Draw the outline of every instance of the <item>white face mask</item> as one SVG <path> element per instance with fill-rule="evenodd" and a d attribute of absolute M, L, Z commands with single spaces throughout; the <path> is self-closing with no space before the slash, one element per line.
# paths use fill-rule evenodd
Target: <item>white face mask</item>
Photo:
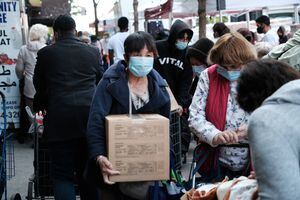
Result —
<path fill-rule="evenodd" d="M 199 77 L 202 71 L 203 71 L 207 68 L 206 65 L 203 64 L 198 66 L 196 65 L 192 66 L 193 71 L 196 75 L 197 76 Z"/>
<path fill-rule="evenodd" d="M 240 74 L 240 70 L 233 70 L 229 71 L 226 69 L 220 66 L 218 66 L 217 69 L 217 73 L 224 77 L 225 78 L 230 81 L 235 81 L 239 78 Z"/>
<path fill-rule="evenodd" d="M 180 50 L 183 50 L 187 48 L 188 44 L 188 42 L 178 41 L 175 43 L 176 48 Z"/>

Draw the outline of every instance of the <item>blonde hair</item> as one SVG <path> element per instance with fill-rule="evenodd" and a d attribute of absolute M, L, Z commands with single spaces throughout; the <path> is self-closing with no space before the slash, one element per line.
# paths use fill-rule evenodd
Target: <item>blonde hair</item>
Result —
<path fill-rule="evenodd" d="M 209 63 L 214 64 L 218 64 L 221 66 L 229 66 L 235 68 L 245 64 L 250 61 L 256 59 L 257 55 L 255 49 L 252 44 L 245 39 L 241 34 L 235 32 L 231 32 L 224 35 L 219 39 L 210 51 L 208 58 Z"/>
<path fill-rule="evenodd" d="M 48 31 L 48 27 L 44 25 L 40 24 L 36 24 L 34 25 L 30 28 L 29 35 L 29 41 L 40 41 L 45 43 L 47 37 Z"/>

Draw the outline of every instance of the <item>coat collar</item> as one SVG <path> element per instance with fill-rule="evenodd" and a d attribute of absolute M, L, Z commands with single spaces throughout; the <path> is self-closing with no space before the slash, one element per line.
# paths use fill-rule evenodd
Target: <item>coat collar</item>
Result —
<path fill-rule="evenodd" d="M 65 34 L 65 35 L 59 38 L 57 42 L 58 43 L 68 40 L 73 40 L 74 41 L 81 42 L 81 40 L 76 36 L 72 34 Z"/>
<path fill-rule="evenodd" d="M 107 89 L 110 94 L 125 108 L 129 108 L 129 94 L 128 81 L 126 69 L 126 64 L 124 61 L 120 61 L 115 65 L 111 66 L 108 70 L 104 75 L 103 78 L 109 80 L 109 84 L 107 85 Z M 147 111 L 149 107 L 151 109 L 158 107 L 160 107 L 164 104 L 170 99 L 168 99 L 164 92 L 167 85 L 166 81 L 160 77 L 158 73 L 154 70 L 152 70 L 147 77 L 148 77 L 148 86 L 150 99 L 148 103 L 138 111 Z M 136 111 L 133 105 L 133 113 L 137 112 Z"/>

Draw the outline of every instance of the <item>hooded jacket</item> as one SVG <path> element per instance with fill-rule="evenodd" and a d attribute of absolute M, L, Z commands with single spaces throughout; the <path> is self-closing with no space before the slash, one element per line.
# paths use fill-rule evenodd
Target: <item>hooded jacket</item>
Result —
<path fill-rule="evenodd" d="M 45 44 L 39 41 L 29 41 L 27 45 L 22 46 L 19 52 L 16 67 L 16 73 L 18 78 L 21 79 L 24 77 L 24 90 L 23 94 L 27 97 L 33 99 L 35 92 L 35 90 L 32 79 L 33 78 L 34 70 L 36 63 L 37 52 L 41 49 L 46 46 Z"/>
<path fill-rule="evenodd" d="M 299 30 L 294 34 L 293 38 L 289 39 L 286 43 L 280 45 L 273 48 L 264 58 L 269 58 L 274 59 L 287 63 L 299 71 L 300 71 L 300 30 Z"/>
<path fill-rule="evenodd" d="M 90 111 L 87 130 L 88 146 L 91 158 L 94 158 L 99 155 L 106 155 L 106 140 L 105 117 L 112 114 L 129 114 L 129 96 L 128 81 L 126 71 L 126 64 L 124 61 L 120 61 L 112 66 L 104 73 L 103 77 L 98 86 L 94 95 Z M 167 84 L 155 70 L 153 70 L 147 75 L 148 79 L 148 86 L 150 99 L 148 103 L 141 108 L 137 110 L 132 105 L 132 114 L 140 114 L 142 113 L 147 114 L 156 113 L 169 118 L 170 110 L 170 101 L 168 93 L 166 89 Z"/>
<path fill-rule="evenodd" d="M 190 103 L 189 92 L 188 92 L 192 82 L 193 74 L 191 65 L 187 62 L 186 55 L 186 50 L 178 50 L 175 46 L 176 41 L 180 33 L 184 32 L 184 31 L 188 33 L 189 40 L 192 38 L 193 32 L 188 26 L 188 25 L 180 20 L 176 20 L 170 29 L 170 33 L 169 37 L 165 40 L 158 41 L 156 44 L 159 56 L 156 60 L 155 64 L 155 68 L 164 79 L 168 82 L 169 86 L 177 101 L 183 108 L 187 108 Z"/>
<path fill-rule="evenodd" d="M 300 192 L 299 188 L 300 180 L 300 117 L 300 80 L 295 80 L 284 85 L 280 88 L 272 95 L 264 101 L 262 106 L 256 110 L 254 112 L 251 116 L 248 131 L 249 140 L 252 150 L 253 162 L 259 187 L 259 195 L 262 200 L 268 199 L 277 200 L 283 199 L 288 200 L 300 199 Z"/>

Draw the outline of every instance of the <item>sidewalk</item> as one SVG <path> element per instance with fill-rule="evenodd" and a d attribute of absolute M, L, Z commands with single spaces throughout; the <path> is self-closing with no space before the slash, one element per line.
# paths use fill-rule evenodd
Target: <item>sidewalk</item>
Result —
<path fill-rule="evenodd" d="M 193 140 L 192 139 L 189 147 L 189 151 L 187 155 L 187 160 L 186 164 L 183 164 L 181 168 L 181 172 L 183 176 L 186 179 L 184 180 L 188 180 L 189 176 L 190 168 L 192 163 L 193 155 L 193 151 L 196 146 L 196 142 Z"/>
<path fill-rule="evenodd" d="M 14 143 L 15 155 L 15 177 L 14 177 L 10 180 L 8 180 L 7 185 L 8 199 L 9 199 L 11 195 L 16 193 L 20 193 L 22 197 L 22 199 L 26 199 L 27 193 L 28 181 L 31 176 L 32 176 L 33 172 L 33 162 L 34 152 L 32 147 L 31 149 L 31 142 L 27 141 L 23 144 L 19 144 L 15 139 L 13 142 Z"/>

